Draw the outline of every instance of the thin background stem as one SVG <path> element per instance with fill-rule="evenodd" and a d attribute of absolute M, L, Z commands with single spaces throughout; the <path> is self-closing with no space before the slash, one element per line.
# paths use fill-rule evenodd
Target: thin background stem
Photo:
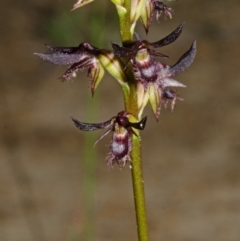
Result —
<path fill-rule="evenodd" d="M 93 145 L 96 139 L 96 133 L 86 133 L 84 143 L 83 166 L 84 172 L 83 185 L 84 201 L 84 227 L 82 236 L 84 240 L 92 241 L 96 239 L 95 236 L 95 201 L 94 197 L 96 182 L 96 149 L 87 148 Z M 103 33 L 102 26 L 104 26 L 104 12 L 97 9 L 94 9 L 96 17 L 91 19 L 90 23 L 89 21 L 91 32 L 90 39 L 96 43 L 94 44 L 101 46 L 103 41 L 102 37 Z M 96 92 L 95 95 L 94 102 L 92 96 L 89 95 L 87 102 L 86 111 L 86 115 L 91 119 L 95 119 L 98 114 L 98 96 Z"/>

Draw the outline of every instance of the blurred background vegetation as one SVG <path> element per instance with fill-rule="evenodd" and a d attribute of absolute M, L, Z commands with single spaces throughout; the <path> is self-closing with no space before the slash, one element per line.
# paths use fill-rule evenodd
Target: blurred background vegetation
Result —
<path fill-rule="evenodd" d="M 89 88 L 89 80 L 86 76 L 86 72 L 79 72 L 77 78 L 69 84 L 60 82 L 58 78 L 65 71 L 65 67 L 51 65 L 43 62 L 34 56 L 33 52 L 47 52 L 44 44 L 75 46 L 84 41 L 103 48 L 110 48 L 110 41 L 120 42 L 117 18 L 114 7 L 110 1 L 97 1 L 73 12 L 69 11 L 74 3 L 70 1 L 15 1 L 10 0 L 1 3 L 0 86 L 1 107 L 0 146 L 0 241 L 26 241 L 127 240 L 137 240 L 130 171 L 127 166 L 120 172 L 116 166 L 113 170 L 108 170 L 105 159 L 109 137 L 104 138 L 93 150 L 92 146 L 100 133 L 86 135 L 75 128 L 69 118 L 69 113 L 82 121 L 97 122 L 106 120 L 123 109 L 123 100 L 121 90 L 117 82 L 107 73 L 92 100 Z M 240 124 L 240 77 L 239 55 L 240 23 L 239 16 L 240 2 L 236 0 L 200 1 L 187 0 L 168 3 L 175 11 L 172 21 L 161 18 L 160 24 L 154 21 L 147 38 L 153 42 L 172 32 L 181 22 L 186 21 L 182 36 L 174 43 L 160 51 L 171 56 L 166 64 L 174 64 L 178 59 L 190 46 L 195 37 L 198 42 L 198 51 L 196 59 L 192 66 L 176 78 L 189 87 L 177 91 L 186 101 L 178 102 L 173 113 L 169 110 L 162 110 L 159 122 L 157 124 L 149 107 L 144 112 L 149 117 L 146 129 L 142 134 L 144 176 L 150 233 L 150 240 L 173 241 L 208 240 L 215 241 L 240 241 L 240 235 Z M 143 28 L 140 23 L 136 30 L 142 38 L 146 38 Z"/>

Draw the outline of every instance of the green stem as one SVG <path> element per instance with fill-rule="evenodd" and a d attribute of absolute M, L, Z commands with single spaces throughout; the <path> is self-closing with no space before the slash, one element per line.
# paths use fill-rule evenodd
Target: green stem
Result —
<path fill-rule="evenodd" d="M 133 136 L 133 147 L 131 152 L 132 166 L 131 172 L 133 185 L 134 197 L 136 216 L 137 223 L 138 239 L 140 241 L 148 241 L 148 231 L 145 200 L 144 185 L 142 167 L 141 147 L 141 143 L 140 134 L 139 137 L 137 137 Z M 133 114 L 136 117 L 138 117 L 138 113 L 136 93 L 136 88 L 134 84 L 130 84 L 130 94 L 128 95 L 124 95 L 125 102 L 125 106 L 126 110 Z M 131 77 L 133 76 L 128 76 Z"/>
<path fill-rule="evenodd" d="M 138 238 L 139 241 L 148 241 L 148 230 L 146 212 L 145 198 L 144 189 L 143 174 L 142 169 L 141 146 L 141 141 L 140 136 L 138 137 L 133 136 L 133 147 L 131 152 L 132 166 L 132 170 L 131 168 L 133 186 L 135 207 L 137 224 Z M 139 117 L 138 108 L 136 88 L 136 82 L 131 74 L 128 74 L 128 81 L 130 88 L 130 92 L 123 88 L 125 107 L 126 110 L 131 113 L 137 118 Z M 120 25 L 122 41 L 123 43 L 131 41 L 132 37 L 130 31 L 130 14 L 131 0 L 125 0 L 125 7 L 127 10 L 127 14 L 124 15 L 124 17 L 120 18 Z"/>
<path fill-rule="evenodd" d="M 148 241 L 148 230 L 146 212 L 145 198 L 144 189 L 143 174 L 142 170 L 141 153 L 141 144 L 139 138 L 134 138 L 133 140 L 132 161 L 132 169 L 131 169 L 133 185 L 134 194 L 134 198 L 136 214 L 138 233 L 138 237 L 139 241 Z"/>
<path fill-rule="evenodd" d="M 128 42 L 132 40 L 132 35 L 130 31 L 131 22 L 130 21 L 130 14 L 131 4 L 131 0 L 125 0 L 124 5 L 127 11 L 127 13 L 123 15 L 120 15 L 120 20 L 119 18 L 120 24 L 120 31 L 121 37 L 123 44 Z"/>

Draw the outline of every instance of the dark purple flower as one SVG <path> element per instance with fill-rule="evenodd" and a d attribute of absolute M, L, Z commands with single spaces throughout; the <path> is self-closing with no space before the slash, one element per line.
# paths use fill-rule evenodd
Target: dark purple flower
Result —
<path fill-rule="evenodd" d="M 182 72 L 192 64 L 196 54 L 196 41 L 194 41 L 191 47 L 179 60 L 175 65 L 169 66 L 156 60 L 154 56 L 168 57 L 166 55 L 156 52 L 154 48 L 163 47 L 175 41 L 181 33 L 183 27 L 183 23 L 179 27 L 166 37 L 156 42 L 150 43 L 146 40 L 140 41 L 141 40 L 135 41 L 123 47 L 120 46 L 115 43 L 112 43 L 114 52 L 119 58 L 128 57 L 130 58 L 126 65 L 127 68 L 131 63 L 131 67 L 134 76 L 137 81 L 138 95 L 138 105 L 140 114 L 142 113 L 143 109 L 149 100 L 157 121 L 159 116 L 162 102 L 166 106 L 170 100 L 172 103 L 172 109 L 173 109 L 176 99 L 180 99 L 173 90 L 170 90 L 171 87 L 186 87 L 186 86 L 171 78 L 174 76 Z"/>
<path fill-rule="evenodd" d="M 115 162 L 122 168 L 127 162 L 131 162 L 130 154 L 132 147 L 132 137 L 133 135 L 137 136 L 137 130 L 143 130 L 147 121 L 147 117 L 144 117 L 141 121 L 137 122 L 136 121 L 135 117 L 131 114 L 125 111 L 122 111 L 117 114 L 118 115 L 113 117 L 109 120 L 105 122 L 99 123 L 85 123 L 78 120 L 72 117 L 71 118 L 74 123 L 76 127 L 83 131 L 92 131 L 100 129 L 108 129 L 96 142 L 95 144 L 108 134 L 113 131 L 112 140 L 109 146 L 111 150 L 106 159 L 109 166 L 112 167 Z M 129 121 L 134 119 L 134 122 Z"/>
<path fill-rule="evenodd" d="M 34 53 L 38 56 L 45 61 L 58 65 L 70 65 L 66 72 L 61 77 L 62 81 L 69 81 L 72 77 L 76 77 L 77 70 L 81 70 L 88 69 L 88 75 L 91 80 L 90 87 L 93 94 L 101 80 L 104 74 L 104 69 L 101 63 L 98 58 L 100 51 L 99 49 L 89 44 L 84 42 L 77 47 L 56 47 L 48 45 L 45 46 L 54 53 L 48 54 Z"/>

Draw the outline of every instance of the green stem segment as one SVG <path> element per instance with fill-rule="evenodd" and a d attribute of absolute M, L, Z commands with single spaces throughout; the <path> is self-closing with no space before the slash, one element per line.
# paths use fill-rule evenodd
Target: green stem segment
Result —
<path fill-rule="evenodd" d="M 131 4 L 131 0 L 125 0 L 124 5 L 125 9 L 127 10 L 126 14 L 118 16 L 120 17 L 119 22 L 120 20 L 120 31 L 121 37 L 123 44 L 128 42 L 132 40 L 132 35 L 130 31 L 131 22 L 130 21 L 130 14 Z"/>
<path fill-rule="evenodd" d="M 136 215 L 137 223 L 138 237 L 139 241 L 148 241 L 148 230 L 146 212 L 145 198 L 144 189 L 143 174 L 142 169 L 141 146 L 141 141 L 140 136 L 138 137 L 133 136 L 133 148 L 131 153 L 132 163 L 132 169 L 131 169 L 133 185 L 134 197 Z M 125 107 L 126 110 L 131 113 L 138 119 L 138 108 L 136 88 L 136 82 L 131 74 L 127 75 L 130 88 L 130 92 L 123 88 Z M 131 0 L 125 0 L 125 7 L 127 10 L 127 14 L 124 15 L 124 17 L 120 18 L 120 28 L 122 40 L 123 44 L 132 40 L 132 37 L 130 31 L 130 14 Z"/>
<path fill-rule="evenodd" d="M 132 176 L 133 187 L 134 195 L 135 209 L 137 222 L 138 240 L 141 241 L 148 241 L 148 230 L 146 212 L 145 198 L 144 189 L 144 185 L 142 168 L 141 145 L 141 141 L 140 137 L 133 136 L 133 148 L 131 152 L 132 166 L 131 172 Z M 126 110 L 131 113 L 137 118 L 138 116 L 138 111 L 136 93 L 136 88 L 134 84 L 130 84 L 130 92 L 124 92 L 125 106 Z M 130 93 L 127 96 L 126 93 Z M 131 77 L 133 76 L 128 76 Z"/>
<path fill-rule="evenodd" d="M 139 241 L 148 241 L 148 230 L 146 212 L 145 198 L 144 189 L 143 174 L 142 170 L 141 153 L 141 144 L 139 138 L 134 138 L 133 140 L 132 161 L 132 169 L 131 169 L 133 185 L 134 194 L 134 198 L 136 215 L 137 222 L 138 236 Z"/>

